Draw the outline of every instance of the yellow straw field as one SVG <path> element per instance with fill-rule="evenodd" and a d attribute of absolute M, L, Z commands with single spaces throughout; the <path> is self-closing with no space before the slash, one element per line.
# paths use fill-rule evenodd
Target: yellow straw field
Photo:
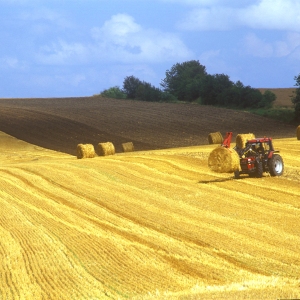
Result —
<path fill-rule="evenodd" d="M 131 152 L 87 159 L 78 159 L 74 156 L 42 148 L 20 141 L 0 131 L 0 299 L 272 299 L 300 297 L 300 185 L 300 144 L 296 138 L 274 139 L 274 147 L 280 150 L 285 164 L 284 176 L 271 178 L 267 173 L 261 178 L 251 178 L 243 175 L 240 180 L 233 179 L 233 174 L 215 173 L 210 170 L 207 163 L 209 154 L 217 145 L 206 145 L 160 150 Z"/>

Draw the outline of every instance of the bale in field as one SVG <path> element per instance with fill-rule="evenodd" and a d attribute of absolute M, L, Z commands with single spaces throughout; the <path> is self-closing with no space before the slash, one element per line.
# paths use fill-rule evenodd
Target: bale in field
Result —
<path fill-rule="evenodd" d="M 215 133 L 210 133 L 208 136 L 208 140 L 209 144 L 222 144 L 223 140 L 223 137 L 221 133 L 219 132 L 213 132 Z"/>
<path fill-rule="evenodd" d="M 215 172 L 222 173 L 230 173 L 239 170 L 240 163 L 240 159 L 237 153 L 234 149 L 227 148 L 220 146 L 216 148 L 209 154 L 208 161 L 208 165 L 211 170 Z"/>
<path fill-rule="evenodd" d="M 122 146 L 123 152 L 133 152 L 134 150 L 134 146 L 132 142 L 128 142 L 126 143 L 122 143 Z"/>
<path fill-rule="evenodd" d="M 98 154 L 99 156 L 103 156 L 114 155 L 115 153 L 115 148 L 113 144 L 114 143 L 108 142 L 104 142 L 106 143 L 99 143 L 98 146 Z"/>
<path fill-rule="evenodd" d="M 296 132 L 297 140 L 300 140 L 300 124 L 297 128 Z"/>
<path fill-rule="evenodd" d="M 95 157 L 95 153 L 94 146 L 91 144 L 78 144 L 77 147 L 77 157 L 78 159 L 87 158 L 93 158 Z"/>
<path fill-rule="evenodd" d="M 236 146 L 241 149 L 245 148 L 246 144 L 247 141 L 251 139 L 254 139 L 255 137 L 256 136 L 252 133 L 247 133 L 249 134 L 238 134 L 236 137 Z"/>

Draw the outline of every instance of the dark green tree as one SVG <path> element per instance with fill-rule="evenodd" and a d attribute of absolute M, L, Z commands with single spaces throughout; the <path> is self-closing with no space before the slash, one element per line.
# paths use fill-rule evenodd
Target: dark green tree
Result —
<path fill-rule="evenodd" d="M 229 76 L 224 74 L 217 74 L 213 75 L 207 75 L 201 80 L 199 89 L 200 91 L 200 95 L 203 104 L 211 105 L 230 106 L 231 104 L 231 100 L 232 88 L 234 84 L 229 78 Z"/>
<path fill-rule="evenodd" d="M 171 94 L 164 92 L 158 88 L 157 88 L 149 83 L 141 80 L 133 76 L 129 76 L 124 79 L 123 86 L 123 91 L 127 96 L 127 98 L 131 99 L 135 99 L 143 101 L 155 102 L 164 101 L 174 101 L 174 97 Z"/>
<path fill-rule="evenodd" d="M 300 74 L 297 75 L 299 76 L 295 76 L 294 79 L 296 81 L 295 86 L 297 87 L 294 93 L 295 94 L 292 98 L 292 103 L 293 101 L 295 111 L 294 113 L 295 121 L 300 122 Z"/>
<path fill-rule="evenodd" d="M 233 84 L 231 88 L 226 91 L 225 96 L 225 105 L 230 107 L 237 108 L 239 107 L 241 102 L 242 102 L 242 97 L 244 86 L 242 82 L 241 81 L 237 81 L 237 82 Z"/>
<path fill-rule="evenodd" d="M 276 95 L 272 92 L 268 90 L 266 90 L 263 95 L 262 98 L 262 99 L 258 104 L 259 107 L 266 108 L 271 108 L 273 104 L 276 99 Z"/>
<path fill-rule="evenodd" d="M 253 88 L 250 86 L 244 86 L 242 90 L 241 91 L 241 97 L 239 105 L 240 108 L 255 108 L 259 107 L 259 104 L 262 100 L 262 96 L 261 92 L 257 89 Z"/>
<path fill-rule="evenodd" d="M 126 76 L 123 82 L 123 91 L 127 96 L 127 98 L 131 99 L 135 99 L 136 97 L 136 95 L 139 85 L 143 84 L 142 83 L 142 81 L 137 78 L 133 76 Z"/>
<path fill-rule="evenodd" d="M 201 79 L 207 74 L 205 66 L 201 65 L 199 61 L 193 60 L 173 65 L 171 69 L 166 71 L 166 77 L 162 80 L 161 84 L 163 91 L 171 94 L 175 96 L 178 100 L 183 101 L 188 101 L 190 102 L 196 100 L 200 95 L 199 87 Z"/>
<path fill-rule="evenodd" d="M 149 83 L 143 81 L 138 87 L 136 93 L 136 99 L 144 101 L 155 102 L 161 101 L 162 93 L 162 92 L 160 89 L 153 86 Z"/>

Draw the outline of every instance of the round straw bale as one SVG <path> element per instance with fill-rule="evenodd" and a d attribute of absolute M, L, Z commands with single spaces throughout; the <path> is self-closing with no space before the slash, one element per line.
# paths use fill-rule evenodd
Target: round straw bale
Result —
<path fill-rule="evenodd" d="M 77 147 L 77 157 L 78 159 L 87 158 L 93 158 L 95 157 L 95 153 L 94 146 L 91 144 L 78 144 Z"/>
<path fill-rule="evenodd" d="M 133 152 L 134 150 L 134 146 L 132 142 L 128 142 L 126 143 L 122 143 L 122 146 L 123 152 Z"/>
<path fill-rule="evenodd" d="M 300 124 L 297 128 L 296 132 L 297 140 L 300 140 Z"/>
<path fill-rule="evenodd" d="M 255 137 L 256 136 L 252 133 L 247 133 L 249 134 L 238 134 L 236 137 L 236 145 L 237 147 L 242 149 L 245 148 L 246 144 L 247 141 L 251 139 L 254 139 Z"/>
<path fill-rule="evenodd" d="M 211 170 L 215 172 L 222 173 L 230 173 L 239 170 L 240 163 L 240 159 L 237 153 L 234 149 L 227 148 L 220 146 L 216 148 L 209 154 L 208 161 L 208 165 Z"/>
<path fill-rule="evenodd" d="M 104 142 L 106 143 L 99 143 L 98 146 L 98 154 L 99 156 L 103 156 L 114 155 L 115 153 L 115 148 L 113 144 L 114 143 L 108 142 Z"/>
<path fill-rule="evenodd" d="M 213 132 L 215 133 L 210 133 L 208 136 L 208 140 L 209 144 L 222 144 L 223 140 L 223 137 L 221 133 L 219 132 Z"/>

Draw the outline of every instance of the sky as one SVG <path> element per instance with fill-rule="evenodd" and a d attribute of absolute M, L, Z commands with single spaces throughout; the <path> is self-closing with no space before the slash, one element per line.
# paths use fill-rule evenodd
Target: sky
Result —
<path fill-rule="evenodd" d="M 124 79 L 128 76 L 134 76 L 159 88 L 168 70 L 177 63 L 193 60 L 197 60 L 204 66 L 209 74 L 227 74 L 233 82 L 239 81 L 254 88 L 286 88 L 295 86 L 295 78 L 300 72 L 300 0 L 0 0 L 0 98 L 69 97 L 92 96 L 114 86 L 122 88 Z"/>

